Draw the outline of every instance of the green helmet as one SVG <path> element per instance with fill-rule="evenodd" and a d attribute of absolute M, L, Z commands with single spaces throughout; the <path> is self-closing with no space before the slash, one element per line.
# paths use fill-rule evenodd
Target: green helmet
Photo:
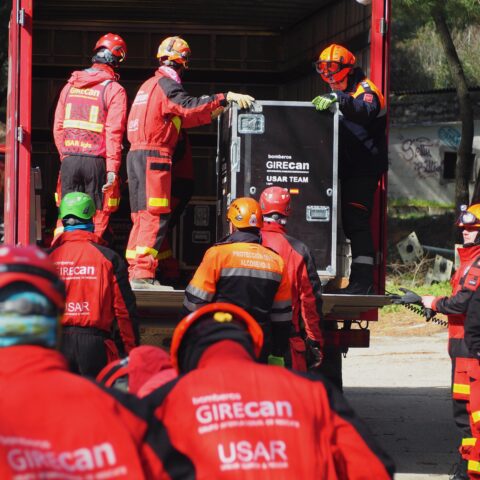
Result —
<path fill-rule="evenodd" d="M 62 200 L 59 209 L 59 218 L 62 219 L 68 216 L 73 216 L 84 220 L 88 220 L 92 218 L 96 210 L 95 205 L 92 199 L 88 194 L 81 192 L 72 192 L 65 195 Z"/>

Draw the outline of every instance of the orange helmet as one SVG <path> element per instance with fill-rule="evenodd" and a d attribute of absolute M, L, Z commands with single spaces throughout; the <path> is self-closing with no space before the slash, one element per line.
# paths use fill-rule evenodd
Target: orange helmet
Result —
<path fill-rule="evenodd" d="M 168 65 L 172 62 L 183 65 L 186 69 L 191 52 L 189 45 L 185 40 L 177 36 L 165 38 L 160 44 L 158 49 L 157 56 L 164 64 Z"/>
<path fill-rule="evenodd" d="M 263 218 L 259 203 L 255 199 L 247 197 L 242 197 L 233 201 L 230 205 L 227 212 L 227 218 L 237 229 L 252 228 L 263 228 Z"/>
<path fill-rule="evenodd" d="M 330 83 L 339 83 L 346 77 L 353 67 L 355 63 L 355 56 L 348 50 L 344 47 L 333 43 L 322 51 L 317 62 L 314 63 L 317 71 L 325 82 Z"/>
<path fill-rule="evenodd" d="M 479 229 L 480 231 L 480 204 L 473 204 L 467 208 L 466 204 L 461 206 L 461 212 L 459 217 L 456 223 L 457 226 L 462 228 Z"/>
<path fill-rule="evenodd" d="M 219 323 L 231 323 L 242 326 L 249 334 L 253 342 L 254 354 L 258 359 L 263 345 L 263 331 L 259 324 L 255 321 L 253 317 L 240 307 L 232 304 L 219 302 L 208 304 L 202 307 L 185 317 L 176 327 L 173 334 L 170 351 L 172 364 L 177 371 L 180 371 L 178 355 L 181 344 L 191 326 L 203 320 L 212 320 Z"/>
<path fill-rule="evenodd" d="M 127 53 L 127 47 L 125 41 L 118 34 L 108 33 L 99 38 L 93 50 L 96 52 L 100 49 L 103 48 L 107 49 L 110 54 L 109 57 L 111 58 L 106 58 L 108 64 L 109 63 L 117 64 L 124 61 L 126 57 Z"/>
<path fill-rule="evenodd" d="M 290 215 L 290 203 L 291 197 L 288 189 L 277 186 L 273 186 L 265 189 L 260 196 L 260 204 L 263 215 L 269 215 L 267 214 L 277 213 L 286 217 Z"/>

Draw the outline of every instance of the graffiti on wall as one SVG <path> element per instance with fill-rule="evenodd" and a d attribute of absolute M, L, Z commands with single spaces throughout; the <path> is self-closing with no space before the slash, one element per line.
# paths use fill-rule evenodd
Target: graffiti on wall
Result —
<path fill-rule="evenodd" d="M 432 155 L 431 149 L 434 144 L 430 138 L 425 136 L 408 138 L 401 136 L 401 152 L 400 154 L 403 160 L 412 166 L 419 178 L 423 179 L 430 177 L 439 176 L 442 170 L 442 166 L 440 160 Z"/>
<path fill-rule="evenodd" d="M 457 150 L 461 140 L 461 134 L 458 129 L 453 127 L 448 126 L 446 127 L 440 127 L 438 131 L 438 135 L 441 142 L 447 146 Z"/>

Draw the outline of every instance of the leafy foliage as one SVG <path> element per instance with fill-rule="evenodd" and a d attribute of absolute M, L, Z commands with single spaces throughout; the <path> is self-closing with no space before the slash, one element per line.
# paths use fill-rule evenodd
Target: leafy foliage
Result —
<path fill-rule="evenodd" d="M 478 86 L 480 82 L 480 63 L 476 60 L 480 49 L 480 0 L 451 0 L 442 3 L 435 0 L 393 0 L 392 5 L 391 73 L 391 87 L 393 91 L 418 90 L 428 90 L 454 87 L 441 45 L 431 15 L 432 8 L 439 8 L 444 9 L 446 19 L 451 32 L 453 40 L 462 64 L 469 86 Z"/>

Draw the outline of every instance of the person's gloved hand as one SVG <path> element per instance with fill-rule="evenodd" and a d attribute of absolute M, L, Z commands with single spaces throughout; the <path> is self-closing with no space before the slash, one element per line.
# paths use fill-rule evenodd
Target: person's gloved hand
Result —
<path fill-rule="evenodd" d="M 422 305 L 422 297 L 412 291 L 402 287 L 398 289 L 404 294 L 402 296 L 398 295 L 392 296 L 392 303 L 397 304 L 403 305 L 408 304 L 413 304 Z"/>
<path fill-rule="evenodd" d="M 235 93 L 233 92 L 228 92 L 226 98 L 227 102 L 234 102 L 238 104 L 241 109 L 245 109 L 250 107 L 255 100 L 254 98 L 246 94 Z"/>
<path fill-rule="evenodd" d="M 280 366 L 283 367 L 285 366 L 285 362 L 283 357 L 273 356 L 275 355 L 269 355 L 267 361 L 268 365 Z"/>
<path fill-rule="evenodd" d="M 315 107 L 317 111 L 323 111 L 329 109 L 334 103 L 338 101 L 337 96 L 335 93 L 329 93 L 327 94 L 322 95 L 315 97 L 312 101 L 312 103 Z"/>
<path fill-rule="evenodd" d="M 225 108 L 223 107 L 218 107 L 218 108 L 212 111 L 211 114 L 211 119 L 214 120 L 222 114 Z"/>
<path fill-rule="evenodd" d="M 116 174 L 117 173 L 109 171 L 111 172 L 107 172 L 106 178 L 106 182 L 102 187 L 102 192 L 104 192 L 108 190 L 113 184 L 116 178 Z"/>
<path fill-rule="evenodd" d="M 306 345 L 310 356 L 312 360 L 311 365 L 310 363 L 309 368 L 316 368 L 320 366 L 323 360 L 323 354 L 320 343 L 308 337 L 306 339 Z"/>

